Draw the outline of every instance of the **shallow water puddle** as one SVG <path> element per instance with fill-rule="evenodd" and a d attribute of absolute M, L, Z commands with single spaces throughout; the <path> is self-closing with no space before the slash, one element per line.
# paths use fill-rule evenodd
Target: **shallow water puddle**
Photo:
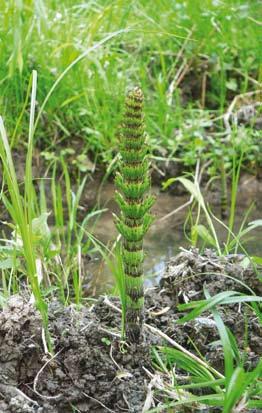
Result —
<path fill-rule="evenodd" d="M 160 278 L 164 271 L 166 263 L 170 258 L 179 252 L 179 247 L 189 247 L 190 243 L 186 238 L 184 231 L 184 223 L 188 208 L 183 209 L 169 218 L 161 219 L 174 210 L 186 203 L 189 199 L 189 195 L 175 196 L 166 192 L 161 192 L 157 186 L 152 192 L 156 194 L 156 202 L 153 208 L 153 212 L 156 218 L 145 239 L 144 246 L 146 254 L 145 264 L 146 280 L 146 285 L 153 285 Z M 257 219 L 261 219 L 262 193 L 262 184 L 245 179 L 239 188 L 235 222 L 236 231 L 240 228 L 246 212 L 251 203 L 255 203 L 247 222 L 250 222 Z M 109 209 L 102 214 L 97 222 L 95 230 L 95 236 L 104 243 L 112 242 L 116 238 L 117 234 L 112 217 L 112 212 L 116 212 L 116 206 L 114 200 L 114 185 L 108 182 L 101 190 L 100 205 Z M 94 281 L 100 293 L 101 285 L 103 291 L 113 284 L 112 276 L 110 272 L 100 260 L 95 258 L 89 263 L 88 268 L 91 277 Z M 262 228 L 260 227 L 249 234 L 249 238 L 246 238 L 245 247 L 249 254 L 260 256 L 262 255 Z M 220 217 L 219 195 L 212 192 L 205 197 L 212 204 L 212 210 L 219 219 Z M 220 240 L 225 240 L 226 236 L 225 231 L 220 224 L 215 225 L 218 236 Z"/>

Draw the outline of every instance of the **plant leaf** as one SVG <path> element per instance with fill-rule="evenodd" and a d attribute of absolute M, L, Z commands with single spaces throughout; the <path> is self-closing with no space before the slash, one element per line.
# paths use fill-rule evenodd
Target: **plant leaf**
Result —
<path fill-rule="evenodd" d="M 203 240 L 204 241 L 208 244 L 212 245 L 212 246 L 216 247 L 216 242 L 212 236 L 209 231 L 204 225 L 200 224 L 195 226 L 198 234 Z"/>
<path fill-rule="evenodd" d="M 200 302 L 200 304 L 196 307 L 188 314 L 181 318 L 181 319 L 177 320 L 177 323 L 181 324 L 185 322 L 189 321 L 195 318 L 201 314 L 201 313 L 210 309 L 216 305 L 220 304 L 224 299 L 232 296 L 236 294 L 238 294 L 238 292 L 234 291 L 224 291 L 226 292 L 219 293 L 213 297 L 209 299 Z"/>

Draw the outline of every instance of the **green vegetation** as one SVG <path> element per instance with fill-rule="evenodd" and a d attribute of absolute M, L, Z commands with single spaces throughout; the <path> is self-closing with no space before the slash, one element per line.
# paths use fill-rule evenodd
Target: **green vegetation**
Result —
<path fill-rule="evenodd" d="M 88 228 L 91 219 L 105 210 L 96 210 L 85 212 L 83 219 L 79 223 L 79 214 L 80 202 L 86 183 L 86 177 L 73 178 L 77 183 L 77 189 L 75 193 L 63 154 L 58 158 L 52 158 L 49 167 L 52 171 L 50 179 L 42 178 L 37 181 L 33 178 L 32 169 L 33 150 L 35 145 L 34 138 L 35 113 L 37 84 L 37 74 L 34 70 L 29 82 L 32 87 L 29 126 L 28 142 L 24 174 L 24 182 L 21 182 L 16 170 L 13 156 L 2 117 L 0 117 L 0 155 L 3 171 L 3 180 L 1 194 L 1 201 L 8 216 L 4 223 L 7 229 L 7 233 L 3 232 L 4 236 L 1 240 L 0 250 L 2 277 L 2 293 L 0 303 L 9 296 L 19 292 L 24 280 L 28 281 L 28 287 L 41 314 L 46 332 L 48 327 L 48 311 L 47 300 L 57 295 L 66 306 L 72 301 L 79 305 L 82 300 L 82 273 L 83 267 L 82 258 L 93 250 L 91 240 L 87 238 L 87 229 L 92 230 L 93 224 Z M 48 217 L 52 213 L 48 211 L 48 204 L 52 208 L 54 223 L 51 228 L 48 224 Z M 46 197 L 47 189 L 52 196 Z"/>
<path fill-rule="evenodd" d="M 198 154 L 207 159 L 213 158 L 213 163 L 209 167 L 209 174 L 216 176 L 219 169 L 217 155 L 227 143 L 224 155 L 226 174 L 229 170 L 231 145 L 224 133 L 222 119 L 214 120 L 225 113 L 234 96 L 258 90 L 261 79 L 259 72 L 259 23 L 256 18 L 260 0 L 247 1 L 243 0 L 214 1 L 208 0 L 182 1 L 136 1 L 130 4 L 121 0 L 113 1 L 100 0 L 93 2 L 57 1 L 27 0 L 6 2 L 2 0 L 0 19 L 0 82 L 1 86 L 0 113 L 4 116 L 7 129 L 12 132 L 23 109 L 28 81 L 33 68 L 39 72 L 38 101 L 43 102 L 54 83 L 64 71 L 89 48 L 111 33 L 124 29 L 128 30 L 109 40 L 72 67 L 49 99 L 39 120 L 36 143 L 47 152 L 58 154 L 61 147 L 71 147 L 72 137 L 79 143 L 78 153 L 106 163 L 118 152 L 115 130 L 119 122 L 118 114 L 126 88 L 131 84 L 140 84 L 143 90 L 147 91 L 146 113 L 149 138 L 157 163 L 167 158 L 176 159 L 190 169 L 194 166 Z M 248 128 L 241 131 L 241 145 L 253 149 L 245 152 L 244 156 L 247 167 L 254 169 L 258 162 L 259 139 L 256 131 Z M 16 130 L 14 144 L 24 143 L 27 127 L 26 115 Z M 246 103 L 259 101 L 256 95 L 247 97 Z M 240 145 L 236 142 L 236 152 Z"/>
<path fill-rule="evenodd" d="M 197 407 L 205 406 L 211 408 L 221 408 L 222 413 L 230 413 L 234 411 L 244 411 L 247 409 L 255 408 L 259 409 L 262 406 L 260 398 L 262 389 L 260 380 L 262 371 L 262 358 L 254 369 L 246 372 L 244 368 L 245 359 L 245 355 L 239 350 L 236 339 L 230 330 L 224 323 L 217 307 L 227 304 L 242 303 L 251 303 L 261 302 L 262 298 L 252 295 L 248 296 L 240 295 L 235 291 L 226 291 L 218 294 L 212 297 L 205 290 L 206 300 L 199 301 L 195 301 L 178 306 L 179 311 L 193 309 L 191 312 L 177 322 L 182 324 L 188 321 L 196 319 L 202 312 L 210 311 L 213 316 L 220 338 L 219 343 L 222 344 L 224 360 L 224 370 L 223 374 L 217 371 L 208 364 L 204 365 L 202 362 L 203 358 L 196 360 L 179 350 L 165 346 L 153 349 L 153 359 L 158 369 L 168 375 L 169 382 L 160 389 L 160 394 L 165 395 L 165 399 L 171 399 L 158 408 L 150 410 L 150 413 L 155 413 L 164 411 L 168 411 L 176 406 Z M 180 384 L 174 376 L 172 368 L 174 364 L 188 374 L 189 382 L 185 384 Z"/>
<path fill-rule="evenodd" d="M 236 166 L 237 161 L 233 159 L 233 167 L 231 179 L 232 183 L 228 225 L 223 221 L 215 216 L 212 211 L 211 206 L 207 204 L 201 191 L 199 183 L 196 179 L 192 180 L 186 177 L 171 178 L 162 185 L 165 190 L 172 184 L 179 181 L 191 195 L 189 203 L 190 207 L 184 226 L 186 236 L 191 245 L 199 247 L 203 250 L 206 246 L 210 246 L 215 249 L 219 255 L 226 255 L 232 253 L 244 253 L 247 259 L 256 263 L 258 257 L 250 257 L 244 246 L 246 235 L 258 228 L 262 227 L 262 220 L 258 219 L 247 223 L 248 217 L 255 203 L 251 203 L 242 220 L 238 231 L 235 227 L 235 222 L 237 199 L 237 192 L 239 183 L 239 179 L 241 167 L 241 159 Z M 217 229 L 218 225 L 226 230 L 226 239 L 223 245 L 219 237 Z"/>
<path fill-rule="evenodd" d="M 37 264 L 34 243 L 34 201 L 35 193 L 32 181 L 32 164 L 33 134 L 34 118 L 36 97 L 37 79 L 36 71 L 32 74 L 32 92 L 30 112 L 30 119 L 27 157 L 25 175 L 24 192 L 23 196 L 20 192 L 19 186 L 12 157 L 11 152 L 2 118 L 0 116 L 0 132 L 1 136 L 0 143 L 0 155 L 3 167 L 4 177 L 6 181 L 8 195 L 2 193 L 2 198 L 4 205 L 12 218 L 14 227 L 14 233 L 15 243 L 20 237 L 23 247 L 22 252 L 26 265 L 26 272 L 36 304 L 42 316 L 44 326 L 47 330 L 48 322 L 47 307 L 41 292 L 39 275 L 37 272 Z M 14 261 L 10 263 L 16 262 L 16 253 L 15 249 L 11 253 Z"/>
<path fill-rule="evenodd" d="M 261 218 L 248 222 L 254 202 L 248 208 L 240 224 L 236 225 L 237 197 L 242 172 L 259 176 L 262 168 L 261 139 L 258 122 L 261 117 L 260 87 L 262 79 L 259 58 L 259 31 L 261 24 L 256 18 L 260 0 L 195 0 L 117 1 L 0 0 L 0 148 L 1 172 L 0 307 L 12 295 L 26 291 L 41 314 L 45 334 L 42 338 L 50 354 L 54 351 L 49 331 L 49 303 L 57 298 L 64 307 L 73 304 L 78 309 L 89 301 L 96 301 L 96 291 L 91 289 L 93 273 L 88 279 L 89 259 L 97 256 L 113 273 L 122 306 L 122 336 L 115 326 L 109 331 L 104 329 L 102 344 L 113 348 L 108 336 L 121 341 L 118 350 L 129 351 L 129 343 L 141 343 L 144 320 L 144 260 L 143 239 L 153 219 L 150 210 L 154 202 L 149 192 L 151 185 L 149 166 L 162 178 L 164 189 L 174 184 L 183 187 L 190 195 L 183 225 L 188 242 L 202 252 L 208 245 L 220 258 L 230 254 L 242 254 L 240 266 L 253 268 L 259 284 L 262 257 L 251 255 L 243 242 L 252 231 L 262 227 Z M 191 353 L 165 335 L 159 335 L 171 345 L 152 346 L 152 365 L 161 379 L 153 378 L 162 407 L 151 408 L 151 412 L 172 412 L 177 406 L 215 408 L 224 413 L 243 412 L 250 408 L 260 408 L 262 361 L 255 366 L 247 366 L 248 338 L 244 349 L 238 347 L 238 340 L 222 320 L 228 306 L 240 305 L 249 310 L 245 313 L 247 330 L 250 316 L 261 323 L 261 297 L 242 281 L 237 281 L 249 292 L 224 291 L 211 296 L 204 286 L 204 299 L 186 299 L 175 307 L 181 318 L 173 322 L 185 326 L 201 317 L 213 321 L 220 340 L 209 346 L 220 346 L 224 359 L 224 369 L 218 371 L 189 339 Z M 103 185 L 116 168 L 116 201 L 121 213 L 115 217 L 119 237 L 106 246 L 93 234 L 97 221 L 106 208 L 101 209 L 100 197 Z M 219 189 L 221 219 L 215 215 L 204 194 L 215 187 Z M 96 168 L 103 174 L 97 196 L 90 207 L 87 203 L 86 191 L 96 189 L 92 181 Z M 218 226 L 223 227 L 225 233 L 224 242 L 219 238 Z M 177 378 L 175 367 L 184 373 L 182 382 Z M 126 91 L 125 109 L 122 122 L 120 116 Z M 166 307 L 155 313 L 156 317 L 170 310 Z M 120 361 L 109 354 L 116 367 Z M 111 307 L 120 311 L 117 300 Z M 39 173 L 32 172 L 40 165 Z M 141 86 L 130 89 L 135 83 Z"/>
<path fill-rule="evenodd" d="M 172 409 L 179 407 L 182 408 L 209 408 L 211 409 L 218 408 L 224 413 L 230 413 L 237 409 L 260 409 L 262 404 L 260 400 L 261 390 L 261 385 L 259 381 L 262 371 L 262 360 L 253 370 L 246 372 L 242 366 L 237 366 L 235 369 L 232 364 L 228 377 L 221 375 L 216 376 L 208 369 L 197 363 L 181 352 L 169 347 L 164 347 L 154 350 L 154 356 L 158 363 L 158 368 L 167 372 L 175 364 L 188 373 L 192 382 L 187 384 L 181 385 L 177 384 L 172 376 L 170 370 L 170 382 L 162 389 L 162 394 L 166 399 L 173 398 L 168 395 L 173 394 L 176 401 L 171 400 L 164 403 L 161 407 L 149 410 L 150 413 L 164 412 L 164 411 L 172 413 Z M 232 342 L 228 341 L 225 344 L 224 350 L 228 355 L 232 355 Z M 224 339 L 229 340 L 227 331 L 223 323 L 221 334 L 225 334 Z M 196 393 L 202 390 L 204 394 L 198 395 Z M 227 362 L 233 362 L 232 358 Z"/>
<path fill-rule="evenodd" d="M 123 238 L 123 245 L 122 250 L 125 284 L 125 292 L 126 296 L 125 303 L 125 327 L 127 339 L 133 342 L 139 342 L 141 339 L 141 332 L 143 320 L 144 291 L 143 288 L 143 263 L 144 259 L 143 246 L 143 239 L 152 221 L 152 217 L 148 211 L 151 207 L 154 201 L 153 197 L 144 194 L 150 189 L 150 180 L 148 172 L 147 148 L 145 142 L 146 135 L 144 130 L 143 95 L 141 89 L 135 88 L 128 93 L 125 103 L 125 112 L 123 122 L 121 127 L 120 144 L 120 152 L 121 156 L 120 171 L 115 180 L 116 185 L 120 192 L 116 192 L 116 199 L 121 211 L 121 216 L 117 219 L 116 226 Z"/>

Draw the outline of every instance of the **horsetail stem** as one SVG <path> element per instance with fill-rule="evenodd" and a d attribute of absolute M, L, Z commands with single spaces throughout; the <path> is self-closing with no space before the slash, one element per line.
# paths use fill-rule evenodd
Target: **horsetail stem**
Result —
<path fill-rule="evenodd" d="M 228 207 L 227 188 L 227 180 L 225 168 L 225 162 L 223 156 L 221 156 L 220 160 L 221 180 L 221 191 L 220 202 L 221 218 L 224 219 L 228 216 Z"/>
<path fill-rule="evenodd" d="M 140 341 L 143 322 L 144 292 L 143 283 L 143 263 L 144 259 L 143 244 L 143 239 L 153 219 L 149 211 L 154 201 L 153 197 L 147 194 L 150 188 L 149 165 L 147 157 L 148 149 L 145 142 L 145 135 L 143 105 L 143 94 L 140 88 L 136 87 L 127 94 L 125 102 L 125 111 L 120 134 L 120 152 L 121 158 L 119 166 L 119 171 L 116 176 L 115 181 L 118 190 L 116 193 L 116 200 L 121 211 L 120 215 L 117 219 L 116 225 L 118 230 L 122 236 L 122 256 L 125 280 L 125 295 L 126 299 L 125 320 L 125 329 L 126 339 L 131 342 L 136 343 Z"/>

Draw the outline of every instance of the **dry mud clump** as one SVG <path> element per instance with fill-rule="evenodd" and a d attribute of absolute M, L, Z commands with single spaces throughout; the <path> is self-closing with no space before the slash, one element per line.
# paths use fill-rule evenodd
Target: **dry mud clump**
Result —
<path fill-rule="evenodd" d="M 142 366 L 149 366 L 149 357 L 147 347 L 141 345 L 136 352 L 130 348 L 128 354 L 119 348 L 119 343 L 103 330 L 94 313 L 87 308 L 81 308 L 80 312 L 74 307 L 63 308 L 56 302 L 50 303 L 50 332 L 54 340 L 55 357 L 51 360 L 44 351 L 40 319 L 36 310 L 21 297 L 14 296 L 9 301 L 0 315 L 0 412 L 20 413 L 46 413 L 73 412 L 73 406 L 81 412 L 106 412 L 106 406 L 111 406 L 111 411 L 122 411 L 130 406 L 130 412 L 138 412 L 145 397 L 146 390 Z M 45 369 L 40 370 L 46 362 Z"/>
<path fill-rule="evenodd" d="M 44 350 L 45 344 L 43 337 L 40 317 L 33 305 L 23 297 L 13 295 L 0 313 L 0 413 L 21 413 L 124 412 L 141 413 L 147 396 L 149 378 L 146 370 L 154 372 L 150 361 L 150 344 L 161 344 L 161 337 L 150 334 L 145 329 L 145 343 L 136 348 L 123 346 L 118 337 L 121 322 L 119 313 L 113 308 L 119 305 L 119 299 L 101 297 L 91 308 L 70 306 L 64 309 L 56 300 L 49 305 L 49 317 L 50 333 L 53 339 L 54 356 L 50 357 Z M 176 326 L 175 321 L 178 317 L 176 305 L 190 299 L 203 299 L 203 285 L 207 288 L 211 295 L 224 290 L 235 290 L 248 293 L 245 283 L 257 293 L 261 292 L 261 285 L 256 275 L 251 268 L 244 269 L 240 264 L 241 256 L 218 257 L 211 251 L 207 250 L 201 257 L 196 249 L 188 251 L 183 251 L 168 264 L 166 272 L 158 287 L 150 290 L 146 296 L 146 322 L 167 334 L 183 346 L 193 351 L 192 341 L 211 363 L 216 368 L 223 372 L 223 360 L 221 348 L 210 344 L 219 339 L 216 328 L 209 314 L 204 314 L 196 320 L 189 322 L 182 326 Z M 219 308 L 225 323 L 235 335 L 241 350 L 247 353 L 246 367 L 253 367 L 262 353 L 261 329 L 254 314 L 244 305 Z M 243 335 L 244 327 L 247 333 L 244 341 Z"/>

